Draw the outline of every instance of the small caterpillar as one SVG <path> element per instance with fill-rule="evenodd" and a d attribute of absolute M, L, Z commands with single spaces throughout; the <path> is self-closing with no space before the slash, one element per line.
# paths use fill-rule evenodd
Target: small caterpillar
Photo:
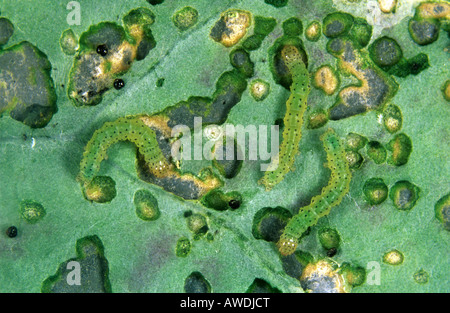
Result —
<path fill-rule="evenodd" d="M 300 209 L 298 213 L 287 224 L 277 244 L 281 254 L 285 256 L 292 254 L 295 250 L 298 244 L 298 239 L 307 229 L 307 228 L 316 224 L 319 218 L 329 214 L 332 207 L 338 205 L 342 200 L 345 194 L 348 192 L 351 179 L 351 175 L 345 155 L 345 150 L 343 145 L 333 130 L 329 129 L 321 137 L 327 156 L 327 167 L 332 171 L 328 185 L 322 189 L 321 194 L 313 197 L 309 205 Z"/>
<path fill-rule="evenodd" d="M 120 118 L 113 122 L 107 122 L 101 128 L 96 130 L 94 134 L 86 146 L 80 166 L 80 172 L 77 179 L 85 184 L 92 180 L 99 171 L 101 162 L 107 157 L 106 153 L 108 148 L 120 141 L 131 141 L 136 145 L 139 151 L 144 157 L 146 162 L 152 170 L 153 174 L 158 177 L 163 176 L 173 165 L 167 162 L 158 144 L 154 130 L 149 127 L 139 118 L 126 118 Z"/>
<path fill-rule="evenodd" d="M 159 186 L 168 191 L 186 199 L 198 199 L 213 189 L 220 187 L 223 183 L 207 168 L 203 169 L 198 176 L 188 173 L 182 173 L 172 161 L 170 156 L 163 152 L 168 148 L 160 146 L 161 142 L 170 142 L 172 129 L 168 126 L 166 117 L 160 115 L 144 116 L 139 116 L 120 118 L 114 122 L 107 122 L 102 127 L 95 131 L 91 139 L 86 146 L 80 166 L 80 170 L 77 180 L 82 184 L 82 188 L 86 189 L 100 171 L 101 162 L 107 158 L 107 149 L 119 141 L 130 141 L 134 143 L 138 150 L 138 173 L 143 180 Z"/>
<path fill-rule="evenodd" d="M 307 105 L 307 100 L 310 90 L 309 73 L 296 47 L 287 45 L 282 49 L 281 55 L 291 74 L 293 82 L 290 89 L 291 93 L 286 105 L 286 113 L 284 119 L 284 128 L 282 141 L 279 153 L 271 162 L 263 177 L 258 182 L 265 186 L 266 191 L 271 190 L 276 184 L 280 183 L 288 172 L 293 169 L 293 164 L 295 160 L 295 156 L 298 152 L 300 139 L 302 135 L 301 130 L 303 123 L 303 118 Z"/>

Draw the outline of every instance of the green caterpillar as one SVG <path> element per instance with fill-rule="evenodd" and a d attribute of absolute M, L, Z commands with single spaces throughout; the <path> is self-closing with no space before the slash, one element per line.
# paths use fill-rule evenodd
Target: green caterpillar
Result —
<path fill-rule="evenodd" d="M 348 163 L 345 156 L 345 151 L 339 138 L 331 128 L 321 136 L 327 156 L 327 166 L 331 171 L 331 176 L 328 185 L 322 189 L 321 194 L 313 197 L 309 205 L 300 209 L 298 213 L 287 224 L 277 244 L 280 253 L 285 256 L 293 253 L 298 245 L 298 239 L 307 229 L 307 228 L 316 224 L 319 218 L 329 214 L 331 208 L 339 204 L 342 200 L 345 194 L 348 192 L 351 179 L 351 174 Z"/>
<path fill-rule="evenodd" d="M 167 171 L 171 169 L 172 164 L 168 163 L 161 150 L 157 141 L 155 132 L 149 127 L 139 118 L 134 117 L 130 118 L 120 118 L 113 122 L 107 122 L 101 128 L 96 130 L 94 134 L 86 146 L 80 166 L 80 172 L 77 179 L 85 184 L 91 181 L 99 171 L 101 162 L 107 157 L 106 153 L 109 147 L 120 141 L 131 141 L 136 145 L 139 151 L 144 157 L 146 162 L 152 170 L 153 174 L 159 177 L 164 175 Z"/>
<path fill-rule="evenodd" d="M 291 92 L 290 96 L 286 104 L 286 113 L 284 119 L 284 128 L 282 141 L 279 153 L 271 162 L 263 177 L 258 182 L 265 186 L 266 191 L 271 190 L 276 184 L 280 183 L 288 172 L 293 169 L 293 164 L 295 160 L 295 156 L 298 152 L 300 139 L 302 135 L 301 131 L 303 123 L 303 118 L 307 105 L 307 100 L 310 90 L 309 73 L 296 47 L 292 46 L 287 46 L 280 52 L 292 76 L 293 83 L 290 88 Z"/>

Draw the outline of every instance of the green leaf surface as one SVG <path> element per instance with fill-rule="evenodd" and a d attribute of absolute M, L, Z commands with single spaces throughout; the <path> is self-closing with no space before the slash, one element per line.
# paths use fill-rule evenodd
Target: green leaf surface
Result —
<path fill-rule="evenodd" d="M 108 150 L 108 159 L 102 163 L 100 175 L 111 176 L 116 183 L 117 195 L 110 203 L 94 203 L 86 200 L 76 179 L 84 148 L 94 132 L 106 122 L 130 115 L 156 113 L 192 96 L 211 97 L 220 74 L 232 69 L 228 55 L 232 50 L 211 39 L 209 33 L 224 11 L 231 9 L 245 10 L 256 16 L 274 17 L 278 25 L 249 56 L 255 65 L 253 79 L 262 79 L 270 84 L 270 93 L 262 102 L 255 101 L 247 87 L 238 104 L 233 107 L 225 122 L 236 125 L 271 125 L 283 116 L 290 91 L 276 83 L 269 68 L 268 51 L 283 32 L 281 22 L 296 16 L 305 26 L 339 9 L 365 19 L 367 2 L 290 0 L 285 7 L 277 8 L 260 0 L 165 1 L 155 7 L 143 0 L 115 1 L 81 1 L 81 25 L 67 25 L 67 0 L 16 1 L 0 0 L 0 15 L 9 19 L 16 30 L 3 49 L 27 40 L 44 52 L 52 65 L 51 75 L 55 86 L 58 110 L 46 127 L 33 129 L 3 114 L 0 122 L 0 292 L 40 292 L 44 281 L 57 272 L 62 263 L 77 258 L 76 243 L 82 238 L 95 235 L 101 240 L 112 292 L 184 292 L 185 279 L 193 272 L 200 272 L 210 285 L 212 292 L 246 292 L 257 277 L 283 292 L 303 292 L 299 280 L 286 274 L 275 244 L 252 237 L 253 216 L 264 207 L 285 207 L 294 214 L 327 184 L 330 171 L 323 166 L 326 158 L 319 136 L 331 126 L 342 139 L 351 131 L 386 145 L 394 136 L 385 129 L 380 111 L 373 111 L 336 121 L 329 121 L 325 127 L 314 129 L 304 127 L 294 171 L 268 193 L 257 182 L 262 176 L 259 165 L 267 161 L 244 161 L 237 177 L 224 180 L 223 192 L 239 191 L 242 196 L 242 205 L 236 210 L 216 211 L 205 207 L 198 201 L 187 201 L 137 178 L 135 145 L 121 142 Z M 318 233 L 321 228 L 336 228 L 341 240 L 338 253 L 330 258 L 339 264 L 347 262 L 365 268 L 374 261 L 380 265 L 380 284 L 370 284 L 368 267 L 366 283 L 353 288 L 351 292 L 450 292 L 449 233 L 435 216 L 434 204 L 449 192 L 449 144 L 450 106 L 443 96 L 442 88 L 449 77 L 449 34 L 441 29 L 438 40 L 430 45 L 418 46 L 408 32 L 408 23 L 415 11 L 399 6 L 386 25 L 378 26 L 370 42 L 384 35 L 395 38 L 407 59 L 421 53 L 428 55 L 430 66 L 419 74 L 394 78 L 399 85 L 398 93 L 390 100 L 401 110 L 403 116 L 402 133 L 409 135 L 413 148 L 406 165 L 376 164 L 361 150 L 365 163 L 353 173 L 349 192 L 328 216 L 321 218 L 299 245 L 299 249 L 311 253 L 316 260 L 327 258 L 326 252 L 319 243 Z M 148 7 L 156 17 L 151 29 L 157 43 L 144 60 L 134 62 L 130 70 L 122 76 L 126 83 L 124 88 L 105 92 L 102 103 L 91 107 L 76 107 L 67 95 L 67 87 L 74 56 L 64 54 L 60 46 L 61 34 L 70 27 L 78 38 L 92 25 L 107 21 L 121 24 L 124 15 L 138 7 Z M 364 182 L 373 177 L 381 178 L 390 189 L 397 181 L 407 180 L 420 188 L 419 199 L 410 211 L 397 210 L 389 198 L 381 204 L 370 206 L 363 193 Z M 313 74 L 322 65 L 329 64 L 340 72 L 341 88 L 355 83 L 355 79 L 339 70 L 335 58 L 326 51 L 327 38 L 322 35 L 317 42 L 308 41 L 302 33 L 301 38 L 308 56 L 308 71 Z M 153 221 L 144 221 L 136 215 L 133 199 L 135 192 L 141 189 L 149 190 L 158 202 L 160 217 Z M 198 10 L 198 22 L 186 31 L 177 30 L 171 16 L 187 5 Z M 46 215 L 35 224 L 27 223 L 20 214 L 21 201 L 29 199 L 38 202 L 45 208 Z M 308 98 L 308 112 L 333 106 L 338 93 L 330 96 L 313 87 Z M 209 235 L 197 237 L 189 229 L 185 215 L 188 211 L 206 217 Z M 394 248 L 404 255 L 404 263 L 395 266 L 383 263 L 383 255 Z M 191 251 L 185 258 L 176 255 L 177 241 L 183 237 L 191 239 Z M 183 169 L 195 173 L 212 162 L 204 160 L 183 162 Z M 429 274 L 428 283 L 418 284 L 413 275 L 421 269 Z M 18 237 L 10 238 L 4 233 L 11 224 L 18 228 Z M 165 83 L 158 88 L 161 77 Z M 252 25 L 246 36 L 252 35 Z"/>

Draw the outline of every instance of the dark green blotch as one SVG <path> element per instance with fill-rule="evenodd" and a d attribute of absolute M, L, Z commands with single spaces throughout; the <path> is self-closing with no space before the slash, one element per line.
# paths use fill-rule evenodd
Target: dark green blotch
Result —
<path fill-rule="evenodd" d="M 206 217 L 200 214 L 196 213 L 193 214 L 186 218 L 186 222 L 189 230 L 194 234 L 194 240 L 198 240 L 199 239 L 208 232 L 209 229 Z"/>
<path fill-rule="evenodd" d="M 281 291 L 277 288 L 273 287 L 266 281 L 262 279 L 258 278 L 256 278 L 246 291 L 246 293 L 281 293 Z"/>
<path fill-rule="evenodd" d="M 106 203 L 110 202 L 115 198 L 117 193 L 116 190 L 116 183 L 111 177 L 107 176 L 95 176 L 89 184 L 85 187 L 85 191 L 90 190 L 98 190 L 100 195 L 100 196 L 95 199 L 90 199 L 84 194 L 86 199 L 92 201 L 99 203 Z"/>
<path fill-rule="evenodd" d="M 157 200 L 149 190 L 143 189 L 139 189 L 134 195 L 133 201 L 136 209 L 136 215 L 141 219 L 146 221 L 150 221 L 158 219 L 160 215 L 160 212 Z"/>
<path fill-rule="evenodd" d="M 176 256 L 179 257 L 184 257 L 188 256 L 191 250 L 191 244 L 189 239 L 185 237 L 182 237 L 178 239 L 176 246 Z"/>
<path fill-rule="evenodd" d="M 367 153 L 370 158 L 377 164 L 381 164 L 385 162 L 386 160 L 387 154 L 386 149 L 380 142 L 376 141 L 370 141 L 367 145 Z"/>
<path fill-rule="evenodd" d="M 242 46 L 245 50 L 250 51 L 256 50 L 261 47 L 262 42 L 268 34 L 272 32 L 275 27 L 277 23 L 275 19 L 270 17 L 256 16 L 254 19 L 255 23 L 254 30 L 254 34 L 248 37 L 243 41 Z"/>
<path fill-rule="evenodd" d="M 354 169 L 354 170 L 358 169 L 362 166 L 364 159 L 360 153 L 358 151 L 347 149 L 346 152 L 346 159 L 349 165 L 350 169 Z"/>
<path fill-rule="evenodd" d="M 247 77 L 252 77 L 254 73 L 254 63 L 251 61 L 249 53 L 245 50 L 241 48 L 240 48 L 233 50 L 230 54 L 230 62 L 232 66 L 238 70 L 244 75 Z"/>
<path fill-rule="evenodd" d="M 391 188 L 389 195 L 390 199 L 392 200 L 394 205 L 397 209 L 406 211 L 412 209 L 416 203 L 419 197 L 420 188 L 406 180 L 402 180 L 404 181 L 399 181 L 394 184 Z"/>
<path fill-rule="evenodd" d="M 239 208 L 242 204 L 242 197 L 240 193 L 235 191 L 231 192 L 224 193 L 223 191 L 219 190 L 213 190 L 208 193 L 201 199 L 201 203 L 208 208 L 220 211 L 231 209 L 233 210 L 236 202 L 240 203 Z M 231 202 L 231 207 L 230 205 Z"/>
<path fill-rule="evenodd" d="M 37 223 L 39 221 L 46 215 L 46 211 L 44 207 L 39 203 L 33 200 L 23 200 L 20 204 L 20 210 L 19 210 L 21 217 L 25 219 L 28 223 L 33 224 Z"/>
<path fill-rule="evenodd" d="M 361 18 L 355 18 L 352 27 L 349 32 L 349 36 L 353 41 L 355 43 L 355 47 L 359 49 L 366 47 L 368 43 L 369 43 L 372 36 L 372 27 L 365 19 Z"/>
<path fill-rule="evenodd" d="M 7 43 L 14 32 L 14 28 L 13 24 L 6 18 L 2 17 L 0 19 L 0 46 L 1 46 Z"/>
<path fill-rule="evenodd" d="M 277 23 L 276 19 L 275 19 L 271 17 L 255 16 L 254 19 L 255 24 L 254 29 L 254 34 L 263 36 L 264 37 L 266 36 L 273 31 Z"/>
<path fill-rule="evenodd" d="M 348 133 L 345 140 L 346 146 L 349 149 L 355 151 L 357 151 L 363 148 L 364 148 L 368 141 L 369 140 L 365 137 L 359 134 L 350 132 L 352 133 Z"/>
<path fill-rule="evenodd" d="M 298 36 L 302 34 L 303 32 L 303 25 L 301 21 L 297 18 L 295 16 L 284 21 L 282 25 L 283 30 L 285 35 L 290 36 Z"/>
<path fill-rule="evenodd" d="M 327 51 L 331 54 L 335 56 L 341 55 L 344 51 L 345 46 L 346 42 L 341 38 L 335 38 L 330 40 L 329 40 L 326 46 Z"/>
<path fill-rule="evenodd" d="M 338 249 L 340 245 L 340 237 L 338 233 L 335 229 L 326 227 L 328 228 L 323 228 L 319 230 L 318 235 L 319 241 L 322 246 L 325 250 L 328 250 L 334 248 L 334 249 Z"/>
<path fill-rule="evenodd" d="M 72 29 L 66 29 L 62 34 L 60 40 L 60 46 L 63 52 L 67 55 L 73 55 L 75 54 L 78 47 L 78 39 Z"/>
<path fill-rule="evenodd" d="M 415 17 L 409 21 L 409 32 L 412 38 L 417 44 L 422 45 L 426 45 L 430 44 L 434 42 L 438 39 L 440 27 L 439 21 L 434 19 L 421 19 Z"/>
<path fill-rule="evenodd" d="M 252 226 L 252 234 L 255 239 L 260 239 L 271 242 L 276 242 L 279 240 L 280 236 L 288 221 L 292 216 L 291 212 L 284 208 L 280 207 L 270 208 L 272 207 L 265 207 L 257 212 L 254 216 Z"/>
<path fill-rule="evenodd" d="M 41 292 L 46 293 L 111 293 L 112 291 L 109 279 L 109 268 L 107 259 L 105 258 L 104 247 L 98 236 L 94 235 L 79 239 L 76 243 L 76 258 L 67 260 L 60 265 L 55 275 L 49 277 L 42 282 Z M 80 267 L 80 271 L 81 285 L 69 285 L 67 279 L 71 278 L 71 272 L 75 269 L 70 266 L 67 268 L 68 262 L 75 261 L 79 263 Z"/>
<path fill-rule="evenodd" d="M 194 271 L 196 272 L 193 272 L 185 279 L 184 290 L 187 293 L 210 293 L 211 291 L 211 286 L 210 284 L 200 272 Z"/>
<path fill-rule="evenodd" d="M 308 67 L 308 58 L 301 39 L 297 37 L 283 36 L 275 41 L 272 47 L 269 49 L 270 67 L 273 77 L 276 83 L 281 85 L 289 90 L 292 83 L 292 76 L 281 55 L 282 50 L 286 46 L 293 46 L 297 48 L 306 67 Z"/>
<path fill-rule="evenodd" d="M 421 269 L 414 273 L 413 277 L 415 282 L 419 284 L 424 284 L 428 283 L 429 279 L 430 276 L 428 272 L 427 272 L 423 269 Z"/>
<path fill-rule="evenodd" d="M 287 5 L 288 1 L 289 0 L 264 0 L 265 3 L 273 6 L 277 8 L 283 7 Z"/>
<path fill-rule="evenodd" d="M 242 44 L 242 46 L 245 50 L 250 51 L 251 51 L 259 49 L 261 45 L 263 40 L 264 40 L 264 36 L 257 34 L 253 34 L 245 39 Z"/>
<path fill-rule="evenodd" d="M 314 35 L 309 35 L 308 31 L 306 32 L 305 36 L 309 41 L 316 42 L 319 40 L 322 33 L 322 28 L 321 24 L 317 21 L 313 21 L 306 27 L 307 31 L 310 27 L 317 26 L 317 30 L 318 30 L 316 34 Z"/>
<path fill-rule="evenodd" d="M 370 141 L 367 145 L 367 153 L 370 158 L 377 164 L 381 164 L 381 163 L 385 162 L 387 154 L 386 149 L 380 142 L 376 141 Z"/>
<path fill-rule="evenodd" d="M 321 109 L 311 113 L 308 118 L 307 127 L 309 129 L 316 129 L 324 126 L 328 121 L 328 113 L 324 110 L 321 110 Z"/>
<path fill-rule="evenodd" d="M 391 133 L 394 133 L 401 129 L 403 121 L 403 119 L 401 111 L 399 107 L 393 104 L 390 104 L 384 109 L 383 114 L 384 125 L 387 131 Z M 394 126 L 392 123 L 393 119 L 395 122 Z"/>
<path fill-rule="evenodd" d="M 389 164 L 397 166 L 405 165 L 408 161 L 410 155 L 412 151 L 412 142 L 410 138 L 404 133 L 400 133 L 393 138 L 387 145 L 387 149 L 390 151 L 390 155 L 387 161 Z"/>
<path fill-rule="evenodd" d="M 443 224 L 444 228 L 448 231 L 450 231 L 450 193 L 448 193 L 437 201 L 435 205 L 435 215 L 438 220 Z"/>
<path fill-rule="evenodd" d="M 324 18 L 323 23 L 323 32 L 326 37 L 330 38 L 334 38 L 348 33 L 353 24 L 354 19 L 352 15 L 342 12 L 335 12 L 330 14 L 329 14 Z"/>
<path fill-rule="evenodd" d="M 420 53 L 409 59 L 402 58 L 399 63 L 394 66 L 389 68 L 387 72 L 393 75 L 400 77 L 406 77 L 409 75 L 417 75 L 428 68 L 429 68 L 430 64 L 429 63 L 429 59 L 427 55 L 423 53 Z"/>
<path fill-rule="evenodd" d="M 309 264 L 314 262 L 314 258 L 309 252 L 305 252 L 297 249 L 294 253 L 288 256 L 280 256 L 282 263 L 282 267 L 286 274 L 296 279 L 300 279 L 304 268 Z"/>
<path fill-rule="evenodd" d="M 123 21 L 125 28 L 127 32 L 131 32 L 130 28 L 134 25 L 138 25 L 144 29 L 144 35 L 150 35 L 151 31 L 149 27 L 151 25 L 155 22 L 156 17 L 154 13 L 150 10 L 146 8 L 138 8 L 131 11 L 125 16 L 124 15 Z"/>
<path fill-rule="evenodd" d="M 339 273 L 344 277 L 345 281 L 351 285 L 353 287 L 359 286 L 363 284 L 365 282 L 366 278 L 366 272 L 365 268 L 345 262 L 346 263 L 343 263 L 339 269 Z"/>
<path fill-rule="evenodd" d="M 375 205 L 380 204 L 385 201 L 388 195 L 388 188 L 387 186 L 381 178 L 369 178 L 364 184 L 363 188 L 363 192 L 367 201 L 372 205 Z"/>
<path fill-rule="evenodd" d="M 407 60 L 408 67 L 409 71 L 410 74 L 415 75 L 419 74 L 421 72 L 426 69 L 430 66 L 429 61 L 429 59 L 427 55 L 423 53 L 421 53 Z"/>
<path fill-rule="evenodd" d="M 385 68 L 390 67 L 396 64 L 402 59 L 403 55 L 402 48 L 398 45 L 397 41 L 392 38 L 385 36 L 377 39 L 370 45 L 369 50 L 369 54 L 374 63 L 381 67 L 381 68 Z"/>
<path fill-rule="evenodd" d="M 450 20 L 446 19 L 441 19 L 440 22 L 440 26 L 443 31 L 447 32 L 447 37 L 450 38 Z"/>
<path fill-rule="evenodd" d="M 190 28 L 196 24 L 198 19 L 198 12 L 195 8 L 188 6 L 183 8 L 178 11 L 173 15 L 172 20 L 174 24 L 180 31 L 184 31 Z"/>

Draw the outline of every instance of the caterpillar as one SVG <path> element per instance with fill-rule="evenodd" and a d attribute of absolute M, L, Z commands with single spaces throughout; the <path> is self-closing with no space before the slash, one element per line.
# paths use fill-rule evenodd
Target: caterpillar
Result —
<path fill-rule="evenodd" d="M 156 137 L 155 131 L 149 127 L 139 118 L 133 117 L 134 118 L 125 117 L 120 118 L 113 122 L 107 122 L 100 128 L 95 131 L 92 137 L 86 146 L 80 166 L 80 172 L 77 178 L 80 182 L 86 183 L 90 182 L 99 171 L 101 162 L 108 157 L 106 153 L 109 147 L 120 141 L 131 141 L 136 145 L 139 151 L 144 157 L 146 162 L 152 170 L 153 174 L 158 177 L 164 176 L 165 173 L 170 170 L 173 165 L 167 161 L 159 147 Z"/>
<path fill-rule="evenodd" d="M 351 174 L 348 163 L 346 160 L 344 147 L 339 138 L 332 129 L 328 129 L 321 137 L 327 156 L 327 167 L 332 171 L 328 185 L 322 189 L 321 194 L 315 196 L 311 199 L 311 203 L 307 206 L 300 208 L 299 213 L 291 218 L 286 226 L 277 244 L 280 253 L 285 256 L 292 254 L 295 250 L 298 244 L 298 239 L 307 229 L 307 228 L 316 224 L 319 218 L 329 214 L 331 208 L 339 204 L 342 200 L 345 194 L 348 192 L 351 179 Z"/>
<path fill-rule="evenodd" d="M 284 128 L 282 136 L 282 140 L 279 153 L 272 160 L 263 176 L 258 183 L 265 186 L 266 191 L 270 190 L 276 185 L 281 182 L 286 174 L 293 169 L 293 164 L 295 160 L 295 156 L 298 152 L 300 139 L 302 135 L 301 130 L 303 123 L 303 117 L 306 110 L 307 100 L 310 90 L 309 73 L 303 61 L 297 48 L 293 46 L 287 45 L 281 50 L 281 55 L 292 76 L 293 81 L 290 89 L 291 93 L 286 104 L 286 113 L 284 119 Z"/>
<path fill-rule="evenodd" d="M 198 199 L 213 189 L 220 187 L 223 183 L 207 168 L 203 169 L 198 176 L 188 173 L 182 173 L 167 154 L 167 147 L 161 147 L 158 140 L 170 142 L 172 129 L 167 125 L 168 119 L 162 115 L 138 116 L 120 118 L 113 122 L 107 122 L 100 128 L 96 130 L 85 148 L 77 180 L 82 184 L 82 188 L 86 189 L 100 171 L 100 163 L 107 158 L 107 150 L 114 144 L 120 141 L 132 141 L 138 149 L 138 176 L 145 181 L 157 185 L 170 192 L 185 199 Z"/>

